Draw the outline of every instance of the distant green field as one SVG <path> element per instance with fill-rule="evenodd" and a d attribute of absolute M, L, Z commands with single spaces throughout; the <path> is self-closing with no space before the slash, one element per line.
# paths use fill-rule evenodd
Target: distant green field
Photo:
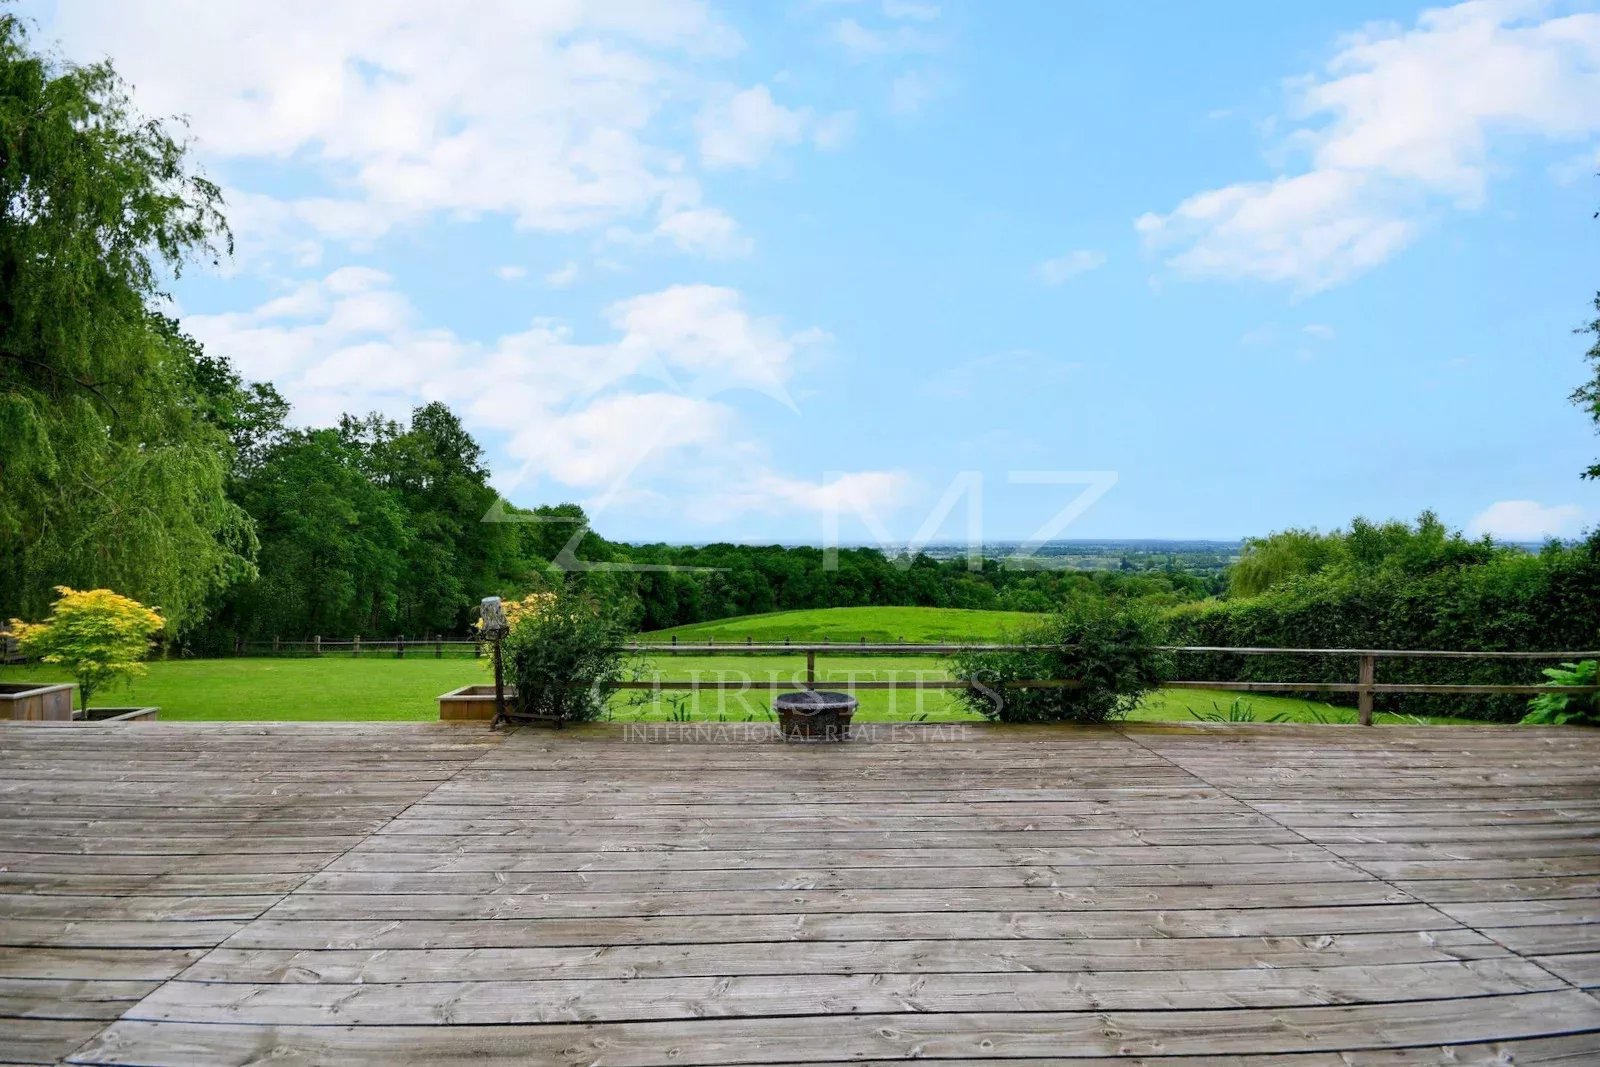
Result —
<path fill-rule="evenodd" d="M 930 607 L 847 607 L 773 612 L 697 623 L 641 634 L 641 641 L 668 642 L 674 637 L 682 643 L 744 642 L 747 638 L 759 643 L 780 643 L 786 639 L 796 643 L 847 642 L 892 643 L 898 642 L 953 643 L 964 641 L 993 641 L 1039 617 L 1029 613 Z"/>

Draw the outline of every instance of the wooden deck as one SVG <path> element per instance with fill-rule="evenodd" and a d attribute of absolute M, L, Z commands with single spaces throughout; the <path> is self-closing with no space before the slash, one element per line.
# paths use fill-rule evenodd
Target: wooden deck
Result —
<path fill-rule="evenodd" d="M 1600 733 L 1550 729 L 1215 726 L 1108 729 L 879 728 L 843 747 L 685 739 L 680 727 L 655 727 L 653 743 L 630 743 L 616 727 L 503 735 L 451 724 L 154 724 L 117 728 L 38 724 L 0 729 L 0 1061 L 94 1064 L 780 1064 L 931 1059 L 1267 1065 L 1600 1063 Z"/>

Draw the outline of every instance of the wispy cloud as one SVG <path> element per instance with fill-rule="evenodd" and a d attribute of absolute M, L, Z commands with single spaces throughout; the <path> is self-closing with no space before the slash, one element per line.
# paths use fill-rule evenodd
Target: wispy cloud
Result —
<path fill-rule="evenodd" d="M 1040 283 L 1049 286 L 1059 285 L 1098 268 L 1106 262 L 1105 253 L 1095 250 L 1081 249 L 1072 251 L 1064 255 L 1043 261 L 1036 265 L 1033 274 Z"/>
<path fill-rule="evenodd" d="M 1340 284 L 1386 261 L 1418 238 L 1426 212 L 1435 209 L 1473 210 L 1484 203 L 1499 144 L 1529 138 L 1582 139 L 1600 131 L 1600 14 L 1585 12 L 1546 18 L 1544 4 L 1511 0 L 1473 0 L 1456 6 L 1425 11 L 1409 30 L 1392 24 L 1373 24 L 1343 39 L 1321 73 L 1294 81 L 1288 119 L 1323 119 L 1294 129 L 1284 147 L 1308 158 L 1306 169 L 1196 193 L 1165 213 L 1146 213 L 1135 228 L 1177 273 L 1193 277 L 1267 280 L 1310 292 Z"/>
<path fill-rule="evenodd" d="M 1579 533 L 1584 521 L 1584 510 L 1575 504 L 1547 506 L 1531 500 L 1506 500 L 1491 504 L 1471 520 L 1467 527 L 1468 534 L 1475 537 L 1489 534 L 1499 539 L 1513 541 L 1540 541 L 1550 537 L 1564 537 Z"/>

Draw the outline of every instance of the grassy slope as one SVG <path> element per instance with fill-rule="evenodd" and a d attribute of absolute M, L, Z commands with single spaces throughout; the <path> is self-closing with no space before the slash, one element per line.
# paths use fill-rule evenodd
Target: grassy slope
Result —
<path fill-rule="evenodd" d="M 744 642 L 748 637 L 758 642 L 781 643 L 785 638 L 797 643 L 869 641 L 874 643 L 987 641 L 1001 638 L 1007 632 L 1037 617 L 1028 613 L 925 607 L 848 607 L 842 608 L 798 610 L 736 617 L 681 626 L 640 635 L 642 640 L 666 642 L 675 636 L 679 642 Z"/>

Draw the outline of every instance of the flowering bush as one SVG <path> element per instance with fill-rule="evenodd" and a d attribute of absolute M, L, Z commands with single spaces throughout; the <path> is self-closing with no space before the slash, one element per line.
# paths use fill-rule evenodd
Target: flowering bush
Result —
<path fill-rule="evenodd" d="M 590 721 L 604 715 L 611 685 L 622 679 L 628 654 L 625 648 L 627 629 L 613 610 L 581 594 L 565 591 L 537 593 L 505 604 L 510 628 L 502 648 L 507 681 L 517 689 L 511 707 L 512 717 L 544 718 L 568 721 Z"/>
<path fill-rule="evenodd" d="M 537 615 L 552 608 L 559 599 L 559 593 L 543 591 L 530 593 L 520 599 L 502 599 L 502 607 L 509 625 L 514 628 L 520 618 Z M 483 628 L 483 622 L 481 618 L 473 624 L 481 632 Z"/>
<path fill-rule="evenodd" d="M 45 622 L 31 624 L 13 619 L 11 625 L 23 654 L 65 667 L 78 682 L 82 707 L 87 708 L 91 695 L 113 681 L 130 679 L 146 672 L 142 662 L 150 648 L 153 636 L 162 630 L 166 623 L 157 611 L 107 589 L 80 591 L 58 585 L 59 599 L 54 603 L 51 616 Z"/>

